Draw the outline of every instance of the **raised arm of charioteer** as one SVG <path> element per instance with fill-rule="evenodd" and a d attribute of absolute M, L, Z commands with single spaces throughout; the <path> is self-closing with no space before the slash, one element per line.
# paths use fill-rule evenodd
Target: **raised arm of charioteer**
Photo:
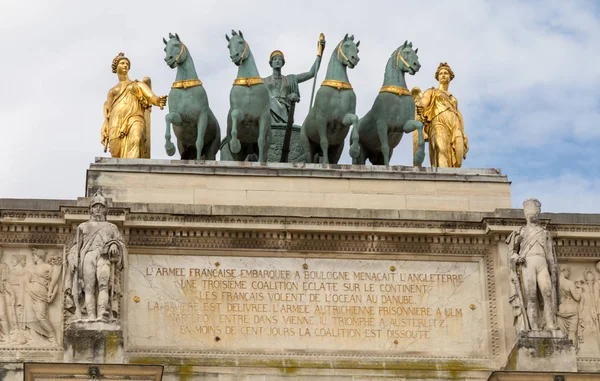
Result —
<path fill-rule="evenodd" d="M 326 42 L 323 34 L 321 34 L 318 41 L 318 45 L 317 50 L 318 48 L 317 56 L 311 68 L 308 72 L 302 73 L 297 75 L 298 83 L 301 83 L 313 78 L 318 71 L 321 63 L 322 53 L 325 47 Z"/>

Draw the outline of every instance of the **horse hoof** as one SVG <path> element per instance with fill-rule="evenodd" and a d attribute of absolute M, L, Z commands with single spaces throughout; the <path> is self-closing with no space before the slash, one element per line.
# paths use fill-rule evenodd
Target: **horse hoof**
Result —
<path fill-rule="evenodd" d="M 239 140 L 238 139 L 234 139 L 230 141 L 230 149 L 232 153 L 239 153 L 241 149 L 241 145 Z"/>
<path fill-rule="evenodd" d="M 425 156 L 425 154 L 424 149 L 418 149 L 416 153 L 415 154 L 414 159 L 415 163 L 419 165 L 419 166 L 423 163 Z"/>
<path fill-rule="evenodd" d="M 360 147 L 357 145 L 359 144 L 352 144 L 349 152 L 351 157 L 355 159 L 359 157 L 360 153 Z"/>
<path fill-rule="evenodd" d="M 172 156 L 175 154 L 176 150 L 176 149 L 173 143 L 171 142 L 167 142 L 165 145 L 165 149 L 168 156 Z"/>

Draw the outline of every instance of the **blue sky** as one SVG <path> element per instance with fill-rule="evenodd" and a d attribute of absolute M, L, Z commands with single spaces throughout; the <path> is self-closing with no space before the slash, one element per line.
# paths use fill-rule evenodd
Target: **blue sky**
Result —
<path fill-rule="evenodd" d="M 597 148 L 600 142 L 600 69 L 600 5 L 593 1 L 451 1 L 406 2 L 346 0 L 342 9 L 337 1 L 311 1 L 295 2 L 271 1 L 252 2 L 207 0 L 200 2 L 119 2 L 113 0 L 92 3 L 71 1 L 2 2 L 0 17 L 3 58 L 0 62 L 1 104 L 0 113 L 4 143 L 0 155 L 0 197 L 47 198 L 74 198 L 84 196 L 85 170 L 96 156 L 105 156 L 99 142 L 103 104 L 108 90 L 117 82 L 109 67 L 114 56 L 122 50 L 132 61 L 131 78 L 151 77 L 156 93 L 167 94 L 176 72 L 165 65 L 162 38 L 176 31 L 189 48 L 209 95 L 210 105 L 224 129 L 230 85 L 236 71 L 228 56 L 224 34 L 235 28 L 243 31 L 258 62 L 262 77 L 269 75 L 268 56 L 273 49 L 282 49 L 286 55 L 285 74 L 307 71 L 314 60 L 316 39 L 321 31 L 327 36 L 326 61 L 333 46 L 348 32 L 361 39 L 360 64 L 348 74 L 357 94 L 357 115 L 364 115 L 370 108 L 383 78 L 383 72 L 388 56 L 408 38 L 418 48 L 422 70 L 406 79 L 409 87 L 418 86 L 423 89 L 436 85 L 433 75 L 439 62 L 449 62 L 457 76 L 449 88 L 459 101 L 471 147 L 464 167 L 500 167 L 512 182 L 513 207 L 519 207 L 524 198 L 539 197 L 545 211 L 600 213 L 600 161 Z M 153 110 L 152 158 L 164 159 L 164 111 Z M 404 139 L 394 153 L 392 165 L 411 165 L 411 139 Z M 297 108 L 296 121 L 302 121 L 307 113 L 310 84 L 301 84 L 302 101 Z M 351 162 L 346 153 L 342 161 Z"/>

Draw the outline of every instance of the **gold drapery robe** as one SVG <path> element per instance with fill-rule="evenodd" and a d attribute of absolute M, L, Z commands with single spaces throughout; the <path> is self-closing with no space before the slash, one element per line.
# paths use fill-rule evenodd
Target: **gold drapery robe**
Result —
<path fill-rule="evenodd" d="M 441 167 L 457 167 L 459 162 L 456 156 L 456 138 L 461 136 L 464 144 L 464 152 L 468 152 L 468 140 L 464 130 L 464 124 L 462 115 L 458 109 L 458 104 L 457 99 L 450 94 L 433 87 L 426 92 L 431 92 L 431 96 L 429 104 L 424 108 L 423 113 L 426 119 L 430 121 L 429 128 L 425 133 L 429 136 L 430 156 L 432 166 L 436 163 L 435 156 L 437 153 L 437 164 Z M 436 153 L 434 148 L 432 142 L 439 146 L 440 150 Z"/>
<path fill-rule="evenodd" d="M 105 125 L 102 130 L 108 132 L 109 142 L 109 148 L 112 157 L 127 158 L 149 158 L 149 152 L 146 141 L 149 137 L 149 131 L 145 131 L 149 128 L 149 114 L 151 107 L 151 101 L 141 87 L 140 82 L 136 81 L 130 82 L 110 103 L 105 101 Z"/>

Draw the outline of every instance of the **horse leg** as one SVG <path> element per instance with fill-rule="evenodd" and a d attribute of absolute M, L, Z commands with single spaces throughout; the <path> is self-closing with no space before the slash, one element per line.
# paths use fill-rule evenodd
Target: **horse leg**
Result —
<path fill-rule="evenodd" d="M 386 121 L 379 118 L 376 122 L 376 128 L 380 142 L 381 149 L 381 153 L 383 160 L 383 165 L 389 166 L 390 152 L 388 132 L 388 125 Z"/>
<path fill-rule="evenodd" d="M 218 152 L 220 147 L 221 139 L 221 134 L 219 126 L 215 122 L 215 126 L 211 127 L 215 129 L 215 136 L 212 141 L 209 145 L 205 153 L 205 159 L 208 160 L 216 160 L 216 155 Z"/>
<path fill-rule="evenodd" d="M 361 165 L 365 165 L 368 157 L 369 152 L 365 146 L 361 144 L 360 147 L 360 154 L 358 158 L 357 159 L 357 163 L 355 164 Z"/>
<path fill-rule="evenodd" d="M 364 145 L 359 142 L 360 152 L 358 157 L 352 159 L 352 164 L 355 165 L 364 165 L 366 162 L 368 156 L 368 152 Z"/>
<path fill-rule="evenodd" d="M 258 146 L 259 162 L 264 164 L 267 160 L 268 153 L 270 141 L 270 125 L 271 121 L 270 116 L 270 111 L 268 108 L 267 111 L 262 114 L 259 121 L 259 127 Z"/>
<path fill-rule="evenodd" d="M 359 122 L 358 117 L 354 114 L 346 114 L 342 120 L 342 124 L 348 128 L 352 124 L 351 139 L 352 143 L 349 151 L 351 158 L 356 158 L 359 156 L 360 152 L 359 138 L 358 123 Z"/>
<path fill-rule="evenodd" d="M 208 112 L 203 110 L 200 114 L 197 125 L 196 155 L 196 159 L 199 160 L 201 159 L 204 146 L 204 139 L 208 123 Z"/>
<path fill-rule="evenodd" d="M 373 152 L 369 158 L 369 162 L 370 161 L 372 165 L 384 165 L 384 157 L 382 153 L 380 152 Z"/>
<path fill-rule="evenodd" d="M 416 130 L 417 132 L 417 141 L 416 143 L 418 147 L 416 151 L 414 152 L 413 163 L 416 166 L 421 166 L 424 160 L 425 156 L 424 140 L 423 129 L 423 122 L 414 120 L 409 120 L 404 124 L 403 129 L 403 133 L 410 133 Z"/>
<path fill-rule="evenodd" d="M 329 146 L 329 154 L 330 160 L 332 164 L 336 164 L 338 163 L 344 148 L 344 142 L 343 142 L 336 146 Z"/>
<path fill-rule="evenodd" d="M 322 153 L 322 159 L 323 157 L 322 163 L 325 164 L 329 164 L 329 156 L 328 152 L 329 144 L 327 136 L 327 124 L 324 120 L 323 123 L 318 123 L 317 125 L 317 129 L 319 137 L 319 142 Z"/>
<path fill-rule="evenodd" d="M 196 155 L 195 156 L 195 152 L 189 152 L 192 151 L 189 146 L 187 146 L 183 144 L 180 140 L 178 140 L 177 145 L 181 158 L 181 160 L 194 160 Z"/>
<path fill-rule="evenodd" d="M 165 140 L 166 140 L 165 145 L 165 149 L 168 156 L 173 156 L 175 153 L 175 147 L 171 140 L 171 124 L 181 124 L 182 120 L 180 113 L 170 112 L 165 116 L 166 125 Z"/>
<path fill-rule="evenodd" d="M 303 125 L 301 129 L 300 137 L 302 145 L 303 145 L 305 156 L 305 162 L 308 163 L 312 163 L 313 161 L 314 152 L 312 152 L 312 146 L 306 133 L 306 127 Z"/>
<path fill-rule="evenodd" d="M 231 111 L 231 117 L 232 123 L 231 132 L 231 136 L 229 144 L 231 152 L 235 154 L 239 153 L 241 149 L 241 144 L 237 136 L 238 134 L 238 123 L 241 123 L 242 119 L 242 115 L 241 111 L 236 109 Z"/>

